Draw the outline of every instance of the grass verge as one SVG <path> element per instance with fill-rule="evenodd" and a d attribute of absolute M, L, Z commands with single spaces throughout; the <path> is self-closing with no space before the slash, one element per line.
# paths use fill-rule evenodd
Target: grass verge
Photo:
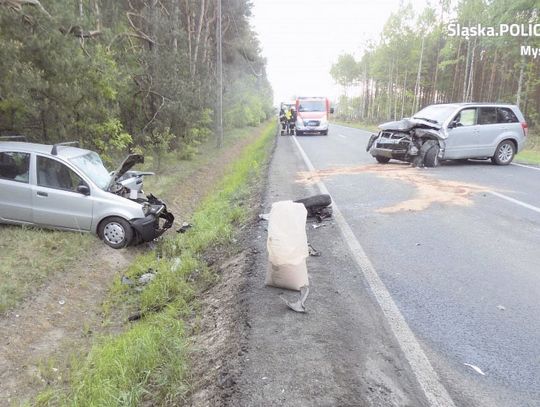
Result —
<path fill-rule="evenodd" d="M 529 164 L 533 164 L 540 165 L 540 136 L 535 131 L 529 130 L 529 132 L 526 143 L 525 149 L 515 156 L 515 161 L 522 163 Z"/>
<path fill-rule="evenodd" d="M 140 292 L 133 287 L 116 282 L 112 290 L 114 303 L 126 302 L 137 305 L 142 318 L 122 333 L 101 338 L 95 345 L 84 360 L 73 362 L 67 391 L 49 389 L 37 396 L 36 405 L 81 405 L 102 406 L 177 405 L 183 402 L 189 388 L 187 377 L 188 368 L 186 355 L 187 337 L 184 320 L 196 313 L 196 293 L 215 279 L 204 258 L 208 251 L 231 244 L 237 230 L 250 216 L 249 206 L 245 205 L 267 159 L 276 129 L 274 124 L 268 124 L 258 138 L 243 151 L 240 159 L 233 164 L 214 193 L 207 197 L 194 215 L 193 222 L 195 226 L 186 233 L 172 236 L 163 240 L 156 251 L 139 256 L 125 274 L 134 281 L 151 268 L 155 273 L 155 279 Z"/>
<path fill-rule="evenodd" d="M 21 300 L 29 295 L 50 276 L 55 273 L 60 273 L 69 270 L 70 266 L 84 256 L 95 241 L 93 237 L 87 234 L 72 233 L 14 226 L 0 225 L 0 314 L 16 306 Z"/>

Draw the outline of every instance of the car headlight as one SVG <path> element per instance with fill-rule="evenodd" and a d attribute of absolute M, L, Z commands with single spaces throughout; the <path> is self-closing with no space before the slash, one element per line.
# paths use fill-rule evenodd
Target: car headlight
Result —
<path fill-rule="evenodd" d="M 303 128 L 304 124 L 304 123 L 302 119 L 298 117 L 297 116 L 296 125 L 297 126 L 302 126 Z"/>
<path fill-rule="evenodd" d="M 326 117 L 325 119 L 324 117 L 320 119 L 320 124 L 321 126 L 325 126 L 328 125 L 328 121 Z"/>

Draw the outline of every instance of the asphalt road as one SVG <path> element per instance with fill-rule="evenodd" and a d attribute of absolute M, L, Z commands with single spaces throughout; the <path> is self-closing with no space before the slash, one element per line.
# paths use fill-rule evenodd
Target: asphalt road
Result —
<path fill-rule="evenodd" d="M 538 168 L 514 165 L 499 167 L 488 162 L 446 163 L 435 169 L 414 169 L 400 164 L 380 165 L 364 151 L 370 133 L 332 124 L 329 136 L 301 136 L 296 139 L 315 169 L 324 171 L 318 174 L 396 305 L 442 383 L 457 406 L 540 406 L 540 172 Z M 297 149 L 294 138 L 283 136 L 278 142 L 291 150 Z M 296 180 L 313 181 L 313 174 L 298 174 Z M 483 374 L 464 364 L 478 366 Z"/>

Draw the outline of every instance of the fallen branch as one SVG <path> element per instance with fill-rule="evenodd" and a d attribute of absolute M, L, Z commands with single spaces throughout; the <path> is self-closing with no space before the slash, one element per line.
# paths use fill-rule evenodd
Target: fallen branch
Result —
<path fill-rule="evenodd" d="M 51 15 L 47 11 L 42 5 L 39 0 L 0 0 L 0 6 L 5 6 L 9 8 L 18 12 L 21 12 L 24 5 L 30 5 L 34 6 L 38 8 L 51 19 Z"/>

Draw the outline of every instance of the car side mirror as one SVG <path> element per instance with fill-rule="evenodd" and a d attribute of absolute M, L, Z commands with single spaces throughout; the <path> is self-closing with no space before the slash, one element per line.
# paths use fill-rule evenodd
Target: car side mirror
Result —
<path fill-rule="evenodd" d="M 330 114 L 333 114 L 334 113 L 334 109 L 332 106 L 330 109 Z"/>
<path fill-rule="evenodd" d="M 448 128 L 449 129 L 451 129 L 457 127 L 458 123 L 457 121 L 453 121 L 449 123 Z"/>
<path fill-rule="evenodd" d="M 77 192 L 87 196 L 90 195 L 90 188 L 86 185 L 82 184 L 77 187 Z"/>

